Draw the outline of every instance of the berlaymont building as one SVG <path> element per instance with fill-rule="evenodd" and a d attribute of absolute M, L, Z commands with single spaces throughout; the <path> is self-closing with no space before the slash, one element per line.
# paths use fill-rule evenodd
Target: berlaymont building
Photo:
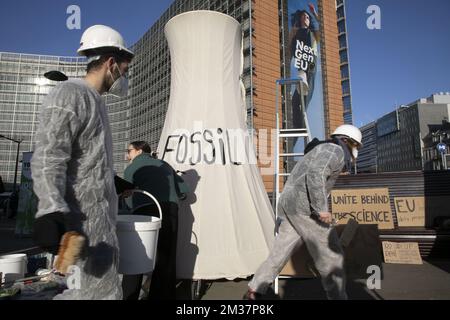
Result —
<path fill-rule="evenodd" d="M 316 39 L 318 43 L 313 99 L 320 109 L 310 118 L 310 126 L 315 128 L 314 136 L 325 137 L 340 124 L 352 122 L 350 75 L 344 0 L 216 0 L 176 0 L 132 48 L 136 54 L 130 70 L 130 88 L 128 98 L 120 100 L 109 96 L 105 97 L 108 107 L 114 142 L 115 171 L 120 175 L 126 166 L 125 151 L 129 141 L 147 140 L 155 150 L 158 145 L 169 101 L 171 76 L 169 51 L 163 28 L 171 18 L 181 13 L 193 10 L 214 10 L 230 15 L 241 23 L 243 34 L 244 67 L 243 80 L 246 90 L 247 123 L 250 130 L 257 132 L 263 129 L 270 131 L 276 127 L 276 80 L 296 77 L 289 70 L 290 62 L 288 37 L 291 28 L 295 23 L 295 13 L 301 10 L 310 10 L 309 3 L 314 6 L 316 14 L 314 18 Z M 37 126 L 37 117 L 43 97 L 58 83 L 46 79 L 42 74 L 52 70 L 58 70 L 70 77 L 81 77 L 85 75 L 86 61 L 80 57 L 43 56 L 38 53 L 20 53 L 0 52 L 0 135 L 20 141 L 20 154 L 33 150 L 34 137 Z M 0 137 L 0 174 L 4 182 L 13 183 L 18 143 Z M 262 176 L 268 192 L 273 189 L 273 176 Z M 270 136 L 258 138 L 266 140 L 271 149 Z M 281 91 L 281 95 L 287 101 L 288 91 Z M 284 125 L 290 119 L 282 119 Z"/>

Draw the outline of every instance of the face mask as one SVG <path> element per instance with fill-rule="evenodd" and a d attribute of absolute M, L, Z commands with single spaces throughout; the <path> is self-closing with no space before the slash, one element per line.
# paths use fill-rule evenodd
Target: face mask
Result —
<path fill-rule="evenodd" d="M 358 149 L 356 147 L 352 147 L 352 154 L 355 160 L 358 156 Z"/>
<path fill-rule="evenodd" d="M 118 63 L 115 64 L 119 70 L 120 77 L 114 81 L 114 78 L 111 72 L 110 73 L 112 78 L 114 82 L 110 89 L 109 89 L 108 93 L 117 97 L 126 97 L 128 93 L 128 79 L 120 73 L 120 70 L 117 64 Z"/>

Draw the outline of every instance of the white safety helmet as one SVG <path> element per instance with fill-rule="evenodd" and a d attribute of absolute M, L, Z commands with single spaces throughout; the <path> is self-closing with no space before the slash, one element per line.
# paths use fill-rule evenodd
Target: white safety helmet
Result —
<path fill-rule="evenodd" d="M 77 51 L 79 55 L 83 56 L 87 56 L 87 52 L 91 50 L 114 48 L 118 49 L 120 51 L 124 51 L 133 57 L 134 53 L 126 47 L 126 44 L 122 36 L 115 30 L 107 26 L 101 25 L 94 25 L 85 30 L 81 38 L 80 43 L 80 47 Z"/>
<path fill-rule="evenodd" d="M 331 137 L 336 136 L 344 136 L 349 138 L 354 142 L 358 144 L 358 148 L 362 146 L 362 134 L 360 130 L 356 127 L 352 125 L 345 124 L 336 128 L 334 132 L 331 135 Z M 353 147 L 355 148 L 352 148 L 352 153 L 355 159 L 356 159 L 358 155 L 358 151 L 357 147 Z"/>

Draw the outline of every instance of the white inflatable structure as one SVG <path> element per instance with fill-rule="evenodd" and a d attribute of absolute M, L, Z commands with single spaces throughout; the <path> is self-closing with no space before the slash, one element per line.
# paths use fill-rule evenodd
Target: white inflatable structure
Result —
<path fill-rule="evenodd" d="M 184 172 L 182 176 L 193 192 L 180 204 L 177 264 L 177 277 L 183 279 L 200 279 L 241 278 L 254 274 L 259 265 L 266 259 L 274 237 L 274 215 L 257 166 L 253 147 L 246 125 L 246 111 L 240 78 L 243 67 L 242 44 L 242 31 L 239 23 L 229 16 L 213 11 L 193 11 L 176 16 L 166 24 L 165 33 L 169 44 L 171 57 L 171 96 L 158 151 L 159 157 L 171 164 L 175 169 Z"/>

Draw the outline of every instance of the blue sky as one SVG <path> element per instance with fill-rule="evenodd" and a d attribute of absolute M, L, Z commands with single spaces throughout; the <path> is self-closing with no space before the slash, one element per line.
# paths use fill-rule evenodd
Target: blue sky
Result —
<path fill-rule="evenodd" d="M 450 0 L 347 0 L 347 20 L 349 35 L 349 47 L 354 118 L 356 126 L 365 124 L 394 109 L 396 105 L 409 103 L 421 97 L 426 97 L 435 92 L 450 91 Z M 128 1 L 106 0 L 38 0 L 2 0 L 0 7 L 0 51 L 58 55 L 75 55 L 82 31 L 92 24 L 106 24 L 121 32 L 129 45 L 137 41 L 169 6 L 173 0 L 132 0 Z M 81 30 L 70 30 L 66 29 L 67 6 L 77 4 L 81 9 Z M 369 30 L 366 25 L 366 21 L 369 16 L 366 12 L 368 5 L 378 5 L 381 10 L 381 30 Z"/>
<path fill-rule="evenodd" d="M 354 118 L 355 125 L 365 124 L 394 109 L 396 105 L 410 103 L 422 97 L 427 97 L 436 92 L 450 91 L 450 0 L 347 0 L 348 4 L 347 8 L 349 47 Z M 366 25 L 366 21 L 369 16 L 366 12 L 368 6 L 373 4 L 379 6 L 381 10 L 381 30 L 369 30 Z"/>
<path fill-rule="evenodd" d="M 112 27 L 120 32 L 125 37 L 128 46 L 134 44 L 153 24 L 170 5 L 174 0 L 107 0 L 6 0 L 2 0 L 0 6 L 0 40 L 0 51 L 6 51 L 41 54 L 75 56 L 82 33 L 88 27 L 95 24 L 104 24 Z M 81 12 L 81 30 L 69 30 L 66 26 L 66 21 L 70 15 L 65 12 L 70 5 L 79 5 Z"/>

